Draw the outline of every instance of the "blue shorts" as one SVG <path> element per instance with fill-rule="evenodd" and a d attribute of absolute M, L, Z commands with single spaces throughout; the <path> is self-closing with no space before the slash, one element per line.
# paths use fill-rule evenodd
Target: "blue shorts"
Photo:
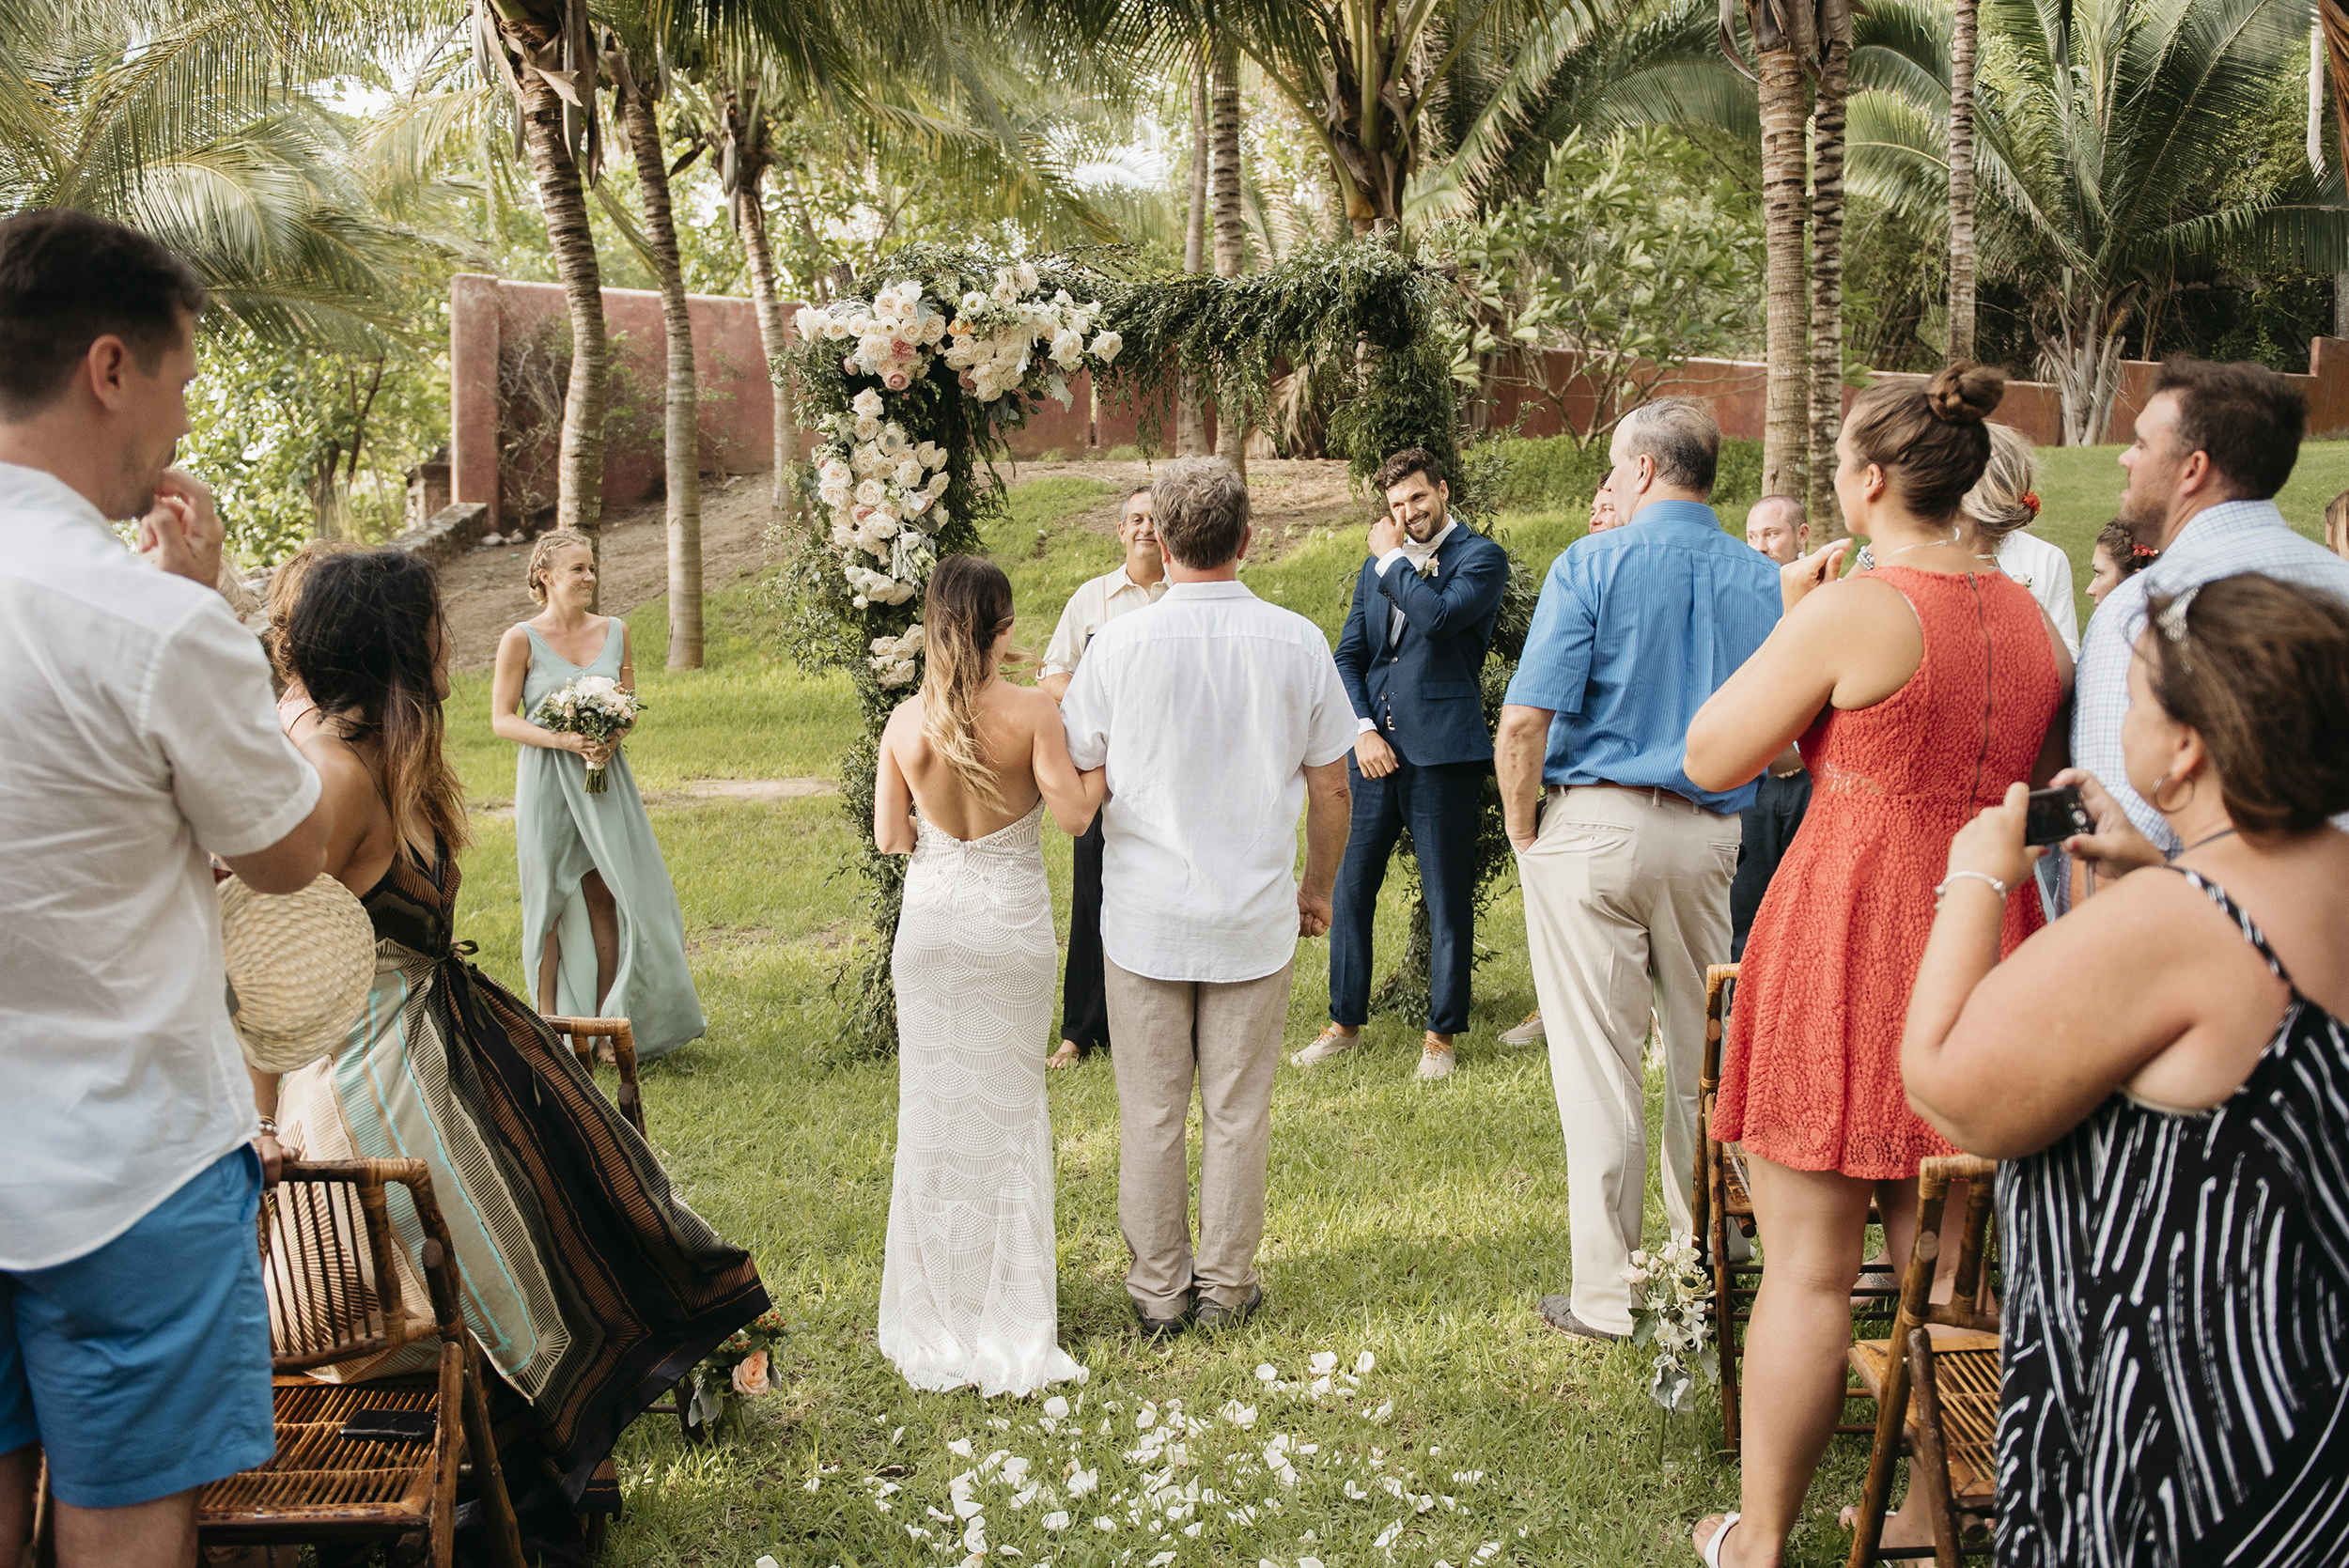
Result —
<path fill-rule="evenodd" d="M 0 1453 L 39 1439 L 47 1452 L 54 1493 L 63 1502 L 84 1508 L 120 1508 L 174 1495 L 260 1465 L 274 1454 L 270 1335 L 255 1229 L 262 1172 L 252 1148 L 241 1145 L 195 1175 L 118 1237 L 89 1254 L 49 1268 L 0 1274 Z"/>

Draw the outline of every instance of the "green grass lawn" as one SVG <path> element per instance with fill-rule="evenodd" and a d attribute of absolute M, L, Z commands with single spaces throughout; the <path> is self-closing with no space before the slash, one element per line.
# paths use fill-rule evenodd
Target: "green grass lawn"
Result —
<path fill-rule="evenodd" d="M 1671 1418 L 1647 1404 L 1641 1354 L 1560 1339 L 1533 1316 L 1535 1297 L 1568 1282 L 1564 1163 L 1545 1053 L 1495 1043 L 1532 1004 L 1518 893 L 1505 889 L 1482 927 L 1475 1012 L 1455 1078 L 1431 1088 L 1412 1083 L 1417 1019 L 1377 1018 L 1358 1054 L 1309 1075 L 1283 1066 L 1275 1090 L 1268 1220 L 1261 1259 L 1271 1307 L 1241 1331 L 1148 1348 L 1132 1333 L 1115 1213 L 1116 1105 L 1107 1060 L 1054 1077 L 1062 1340 L 1092 1374 L 1066 1419 L 1046 1418 L 1042 1404 L 910 1393 L 875 1349 L 875 1321 L 894 1147 L 894 1063 L 842 1054 L 832 980 L 867 931 L 846 860 L 856 831 L 833 797 L 652 808 L 684 913 L 710 1034 L 646 1070 L 650 1132 L 683 1193 L 725 1234 L 752 1250 L 793 1329 L 772 1395 L 754 1403 L 737 1442 L 689 1451 L 669 1422 L 639 1421 L 619 1451 L 630 1507 L 606 1560 L 618 1565 L 828 1565 L 960 1563 L 949 1482 L 1003 1450 L 1062 1496 L 1014 1506 L 1009 1486 L 980 1484 L 990 1549 L 1008 1562 L 1109 1565 L 1448 1563 L 1599 1564 L 1691 1561 L 1688 1527 L 1735 1499 L 1736 1469 L 1719 1457 L 1717 1401 Z M 636 776 L 653 790 L 695 778 L 830 775 L 856 723 L 848 684 L 800 674 L 780 645 L 764 583 L 712 596 L 708 669 L 676 674 L 642 660 L 648 716 L 630 746 Z M 1014 579 L 1024 644 L 1039 651 L 1070 589 L 1117 562 L 1116 545 L 1073 522 L 1111 487 L 1058 477 L 1023 486 L 989 544 Z M 468 854 L 459 935 L 479 942 L 484 968 L 521 990 L 520 911 L 511 819 L 484 814 Z M 2084 588 L 2090 544 L 2120 493 L 2112 448 L 2045 454 L 2043 531 L 2071 552 Z M 1361 541 L 1333 530 L 1246 574 L 1255 591 L 1337 631 Z M 489 736 L 487 675 L 459 676 L 450 739 L 472 799 L 511 799 L 511 750 Z M 1843 1558 L 1834 1510 L 1858 1497 L 1866 1452 L 1858 1438 L 1833 1446 L 1788 1560 L 1821 1565 Z M 2349 445 L 2311 444 L 2283 501 L 2291 520 L 2313 534 L 2322 502 L 2349 482 Z M 1508 514 L 1501 530 L 1527 569 L 1538 571 L 1582 530 L 1579 515 Z M 1300 1045 L 1326 1017 L 1327 945 L 1300 943 L 1289 1039 Z M 1069 842 L 1048 831 L 1046 856 L 1065 923 Z M 1406 912 L 1391 890 L 1378 924 L 1381 955 L 1399 952 Z M 662 604 L 630 617 L 639 648 L 665 645 Z M 1185 1463 L 1143 1446 L 1180 1416 Z M 1316 1396 L 1312 1358 L 1326 1352 L 1340 1374 Z M 1283 1437 L 1292 1483 L 1264 1452 Z M 1070 1498 L 1072 1467 L 1098 1484 Z M 1650 1202 L 1649 1237 L 1664 1233 L 1660 1201 Z"/>
<path fill-rule="evenodd" d="M 619 1452 L 630 1506 L 605 1560 L 614 1564 L 924 1564 L 960 1563 L 949 1482 L 1003 1449 L 1061 1491 L 1072 1528 L 1049 1531 L 1041 1499 L 1014 1509 L 1006 1487 L 981 1485 L 989 1545 L 1005 1561 L 1121 1564 L 1383 1562 L 1470 1562 L 1627 1563 L 1682 1560 L 1690 1522 L 1735 1499 L 1735 1469 L 1718 1458 L 1718 1405 L 1671 1418 L 1645 1403 L 1642 1356 L 1561 1339 L 1533 1316 L 1534 1299 L 1568 1279 L 1563 1156 L 1544 1052 L 1494 1043 L 1532 1005 L 1519 900 L 1506 891 L 1483 927 L 1475 1017 L 1453 1080 L 1415 1085 L 1416 1020 L 1378 1018 L 1359 1054 L 1310 1076 L 1283 1067 L 1275 1094 L 1268 1223 L 1261 1258 L 1271 1308 L 1240 1332 L 1148 1348 L 1131 1332 L 1115 1215 L 1116 1125 L 1112 1070 L 1104 1058 L 1054 1079 L 1062 1338 L 1092 1379 L 1060 1391 L 1081 1407 L 1046 1433 L 1042 1404 L 910 1393 L 875 1349 L 875 1320 L 894 1146 L 895 1064 L 840 1054 L 831 982 L 863 928 L 837 797 L 653 808 L 684 909 L 710 1034 L 646 1070 L 650 1132 L 684 1194 L 726 1234 L 751 1249 L 793 1329 L 772 1395 L 753 1403 L 739 1441 L 689 1451 L 666 1421 L 640 1421 Z M 846 684 L 802 677 L 777 647 L 761 588 L 713 596 L 708 669 L 689 675 L 645 668 L 648 716 L 630 747 L 633 767 L 649 786 L 697 777 L 826 773 L 855 722 Z M 1070 520 L 1108 490 L 1086 480 L 1026 486 L 992 543 L 1015 580 L 1026 644 L 1040 648 L 1069 588 L 1115 563 L 1116 547 Z M 492 975 L 519 983 L 520 910 L 510 819 L 480 815 L 459 924 Z M 1256 591 L 1336 629 L 1361 543 L 1351 533 L 1313 538 L 1248 575 Z M 487 675 L 459 678 L 451 738 L 473 798 L 511 799 L 511 753 L 488 736 Z M 1146 1504 L 1144 1477 L 1167 1470 L 1141 1447 L 1142 1421 L 1164 1432 L 1179 1411 L 1201 1422 L 1171 1481 L 1204 1495 L 1172 1521 Z M 1864 1452 L 1840 1443 L 1797 1548 L 1805 1562 L 1840 1558 L 1833 1506 L 1857 1496 Z M 1289 1033 L 1300 1045 L 1326 1017 L 1327 943 L 1301 943 Z M 1519 557 L 1536 570 L 1580 531 L 1580 520 L 1526 514 L 1503 520 Z M 1047 832 L 1048 863 L 1065 920 L 1069 844 Z M 1379 925 L 1382 955 L 1399 951 L 1405 910 L 1392 895 Z M 640 646 L 662 646 L 659 603 L 630 617 Z M 1274 1478 L 1263 1451 L 1283 1436 L 1295 1483 Z M 1337 1358 L 1331 1392 L 1313 1394 L 1313 1357 Z M 1072 1500 L 1064 1476 L 1073 1463 L 1098 1484 Z M 1217 1415 L 1235 1404 L 1256 1411 L 1245 1428 Z"/>

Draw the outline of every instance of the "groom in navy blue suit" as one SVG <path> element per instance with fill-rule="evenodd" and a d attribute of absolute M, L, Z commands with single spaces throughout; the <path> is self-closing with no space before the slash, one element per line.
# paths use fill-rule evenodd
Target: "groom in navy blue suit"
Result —
<path fill-rule="evenodd" d="M 1352 814 L 1348 845 L 1336 884 L 1330 939 L 1330 1025 L 1291 1063 L 1307 1066 L 1354 1048 L 1367 1016 L 1376 903 L 1393 848 L 1406 827 L 1411 831 L 1431 925 L 1432 1000 L 1418 1077 L 1440 1079 L 1454 1070 L 1454 1037 L 1467 1027 L 1470 1012 L 1475 859 L 1483 789 L 1494 755 L 1481 699 L 1481 672 L 1509 575 L 1503 548 L 1451 519 L 1447 478 L 1436 455 L 1415 446 L 1391 456 L 1375 476 L 1389 509 L 1369 530 L 1369 551 L 1334 657 L 1361 728 L 1351 763 Z"/>

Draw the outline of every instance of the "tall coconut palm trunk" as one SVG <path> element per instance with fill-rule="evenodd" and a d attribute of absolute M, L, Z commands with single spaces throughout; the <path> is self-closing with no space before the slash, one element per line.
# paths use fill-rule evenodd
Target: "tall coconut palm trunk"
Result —
<path fill-rule="evenodd" d="M 642 193 L 646 235 L 653 254 L 662 302 L 666 355 L 664 454 L 669 597 L 669 668 L 700 668 L 704 658 L 703 593 L 697 393 L 692 331 L 674 223 L 667 165 L 658 125 L 656 99 L 637 76 L 623 51 L 613 54 L 620 106 Z"/>
<path fill-rule="evenodd" d="M 1952 92 L 1949 117 L 1949 223 L 1950 238 L 1947 359 L 1970 362 L 1975 356 L 1977 257 L 1975 229 L 1975 83 L 1978 50 L 1978 0 L 1955 0 L 1951 52 Z"/>
<path fill-rule="evenodd" d="M 1851 48 L 1851 17 L 1848 0 L 1828 0 L 1821 8 L 1822 56 L 1814 101 L 1812 203 L 1809 444 L 1809 515 L 1814 542 L 1825 542 L 1844 533 L 1834 485 L 1836 445 L 1843 409 L 1843 310 L 1845 126 Z"/>
<path fill-rule="evenodd" d="M 1212 53 L 1211 174 L 1214 216 L 1213 255 L 1216 274 L 1226 279 L 1238 277 L 1244 267 L 1245 227 L 1240 174 L 1238 47 L 1229 33 L 1220 33 L 1215 39 Z M 1236 403 L 1219 407 L 1215 451 L 1246 476 L 1247 410 Z"/>
<path fill-rule="evenodd" d="M 798 444 L 787 376 L 782 368 L 789 347 L 767 229 L 762 193 L 764 167 L 755 164 L 740 172 L 734 200 L 734 219 L 744 246 L 762 345 L 772 384 L 773 504 L 779 515 L 790 508 L 792 471 L 798 459 Z"/>
<path fill-rule="evenodd" d="M 1190 164 L 1183 272 L 1187 274 L 1199 274 L 1206 265 L 1206 233 L 1207 225 L 1209 150 L 1207 69 L 1204 52 L 1190 72 Z M 1176 448 L 1178 456 L 1199 456 L 1208 451 L 1202 389 L 1197 377 L 1186 373 L 1178 379 Z"/>
<path fill-rule="evenodd" d="M 1767 367 L 1762 494 L 1804 497 L 1802 464 L 1808 438 L 1809 379 L 1805 332 L 1808 315 L 1804 272 L 1806 107 L 1802 66 L 1794 47 L 1783 45 L 1758 51 L 1766 231 L 1766 336 Z"/>
<path fill-rule="evenodd" d="M 597 64 L 584 43 L 583 30 L 532 15 L 517 18 L 500 13 L 496 28 L 522 63 L 513 82 L 524 140 L 568 314 L 572 343 L 559 444 L 556 524 L 580 530 L 598 541 L 601 508 L 607 348 L 599 264 L 568 117 L 583 115 L 592 102 Z"/>

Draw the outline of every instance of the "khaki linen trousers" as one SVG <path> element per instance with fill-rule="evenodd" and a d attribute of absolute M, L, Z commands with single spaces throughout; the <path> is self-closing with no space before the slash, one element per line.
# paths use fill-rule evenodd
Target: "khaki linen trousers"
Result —
<path fill-rule="evenodd" d="M 1672 793 L 1582 786 L 1550 792 L 1534 846 L 1519 856 L 1531 956 L 1567 1155 L 1573 1312 L 1592 1327 L 1626 1334 L 1630 1329 L 1630 1290 L 1621 1277 L 1641 1239 L 1647 1176 L 1643 1059 L 1651 1005 L 1660 1022 L 1667 1083 L 1662 1120 L 1664 1193 L 1671 1228 L 1690 1228 L 1706 967 L 1730 959 L 1729 901 L 1741 837 L 1738 815 L 1708 812 Z"/>
<path fill-rule="evenodd" d="M 1268 977 L 1241 983 L 1168 982 L 1138 976 L 1105 959 L 1105 993 L 1121 1119 L 1119 1219 L 1132 1258 L 1128 1291 L 1144 1315 L 1164 1320 L 1183 1316 L 1197 1296 L 1224 1307 L 1242 1306 L 1258 1281 L 1253 1264 L 1264 1228 L 1269 1139 L 1269 1105 L 1290 997 L 1295 960 Z M 1195 1079 L 1203 1112 L 1196 1252 L 1191 1238 L 1186 1126 Z"/>

